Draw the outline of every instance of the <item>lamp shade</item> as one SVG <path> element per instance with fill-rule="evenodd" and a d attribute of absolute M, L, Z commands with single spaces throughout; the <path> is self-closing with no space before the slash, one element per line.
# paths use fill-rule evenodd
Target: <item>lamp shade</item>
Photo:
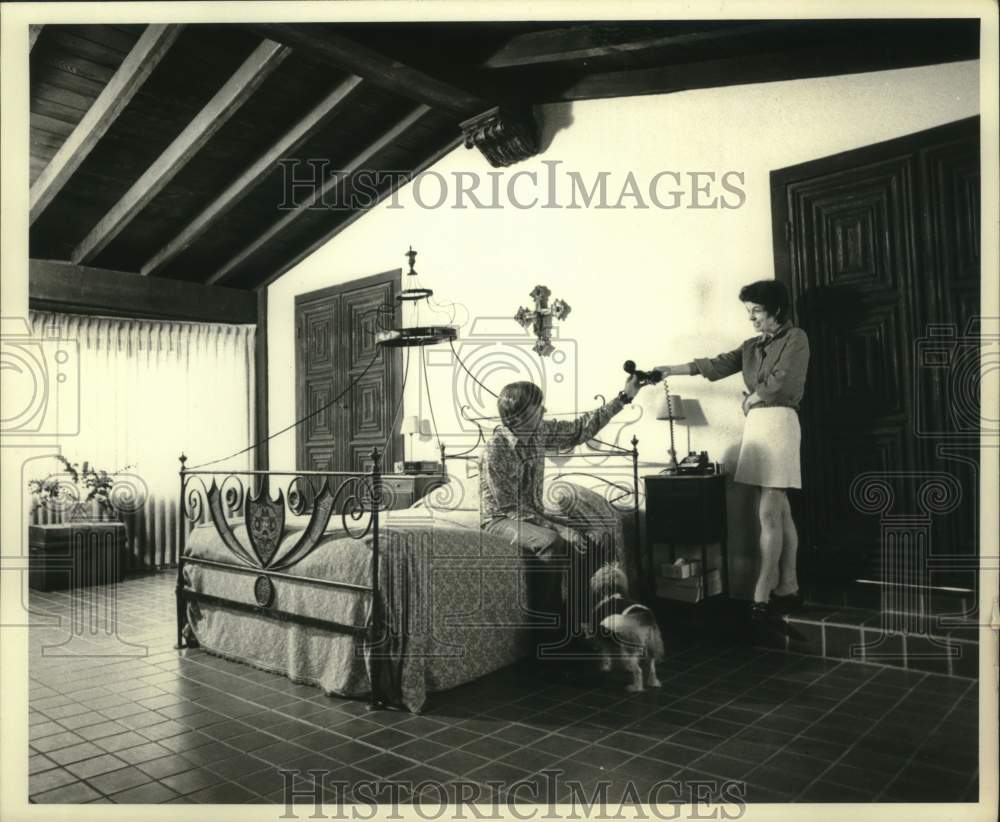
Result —
<path fill-rule="evenodd" d="M 405 435 L 418 434 L 420 433 L 420 419 L 416 416 L 404 416 L 401 422 L 401 426 L 400 433 Z"/>
<path fill-rule="evenodd" d="M 685 419 L 683 400 L 679 395 L 671 394 L 663 394 L 656 410 L 657 414 L 656 419 L 661 420 L 672 420 L 676 421 Z"/>

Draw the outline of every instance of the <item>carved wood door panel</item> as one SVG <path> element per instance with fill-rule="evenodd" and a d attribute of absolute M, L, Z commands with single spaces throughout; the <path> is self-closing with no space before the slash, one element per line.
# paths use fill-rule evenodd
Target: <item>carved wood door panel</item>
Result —
<path fill-rule="evenodd" d="M 390 470 L 400 451 L 399 415 L 395 413 L 402 385 L 400 351 L 380 349 L 375 344 L 375 332 L 390 322 L 400 275 L 397 270 L 296 297 L 296 410 L 298 419 L 313 414 L 297 428 L 297 464 L 300 469 L 348 471 L 371 469 L 370 453 L 374 447 L 383 453 L 383 470 Z M 332 406 L 323 408 L 337 398 Z"/>
<path fill-rule="evenodd" d="M 396 412 L 400 402 L 401 376 L 398 364 L 401 350 L 379 348 L 375 343 L 375 333 L 388 327 L 396 291 L 394 282 L 381 282 L 344 293 L 343 299 L 343 316 L 349 335 L 344 350 L 346 383 L 354 385 L 346 399 L 347 411 L 344 417 L 345 470 L 370 470 L 372 452 L 373 447 L 382 452 L 388 448 L 383 460 L 383 470 L 391 470 L 393 462 L 397 457 L 397 437 L 392 434 L 394 428 L 398 430 L 401 418 Z"/>
<path fill-rule="evenodd" d="M 960 568 L 962 555 L 978 560 L 980 412 L 981 337 L 980 170 L 979 118 L 963 129 L 951 131 L 920 151 L 920 165 L 925 188 L 924 252 L 934 289 L 927 289 L 927 328 L 916 347 L 918 390 L 917 429 L 926 463 L 931 469 L 952 475 L 960 485 L 961 501 L 954 511 L 937 513 L 933 518 L 935 551 L 946 549 L 957 561 L 950 566 Z M 938 565 L 936 573 L 943 584 L 968 586 L 975 571 L 948 573 L 949 567 Z"/>
<path fill-rule="evenodd" d="M 337 343 L 337 334 L 339 327 L 340 295 L 331 295 L 317 300 L 304 303 L 296 307 L 297 362 L 296 366 L 297 388 L 296 419 L 301 419 L 311 414 L 297 430 L 297 468 L 304 470 L 330 470 L 333 466 L 343 464 L 337 449 L 343 444 L 338 428 L 343 402 L 330 404 L 343 388 L 341 357 L 342 353 Z"/>
<path fill-rule="evenodd" d="M 881 520 L 862 499 L 857 481 L 866 471 L 892 475 L 892 512 L 920 515 L 926 502 L 922 486 L 937 472 L 949 472 L 966 493 L 954 510 L 934 514 L 933 552 L 967 553 L 975 548 L 975 465 L 942 456 L 941 443 L 929 430 L 948 432 L 954 404 L 939 384 L 949 369 L 929 369 L 921 347 L 940 323 L 960 330 L 979 311 L 978 200 L 978 118 L 771 173 L 776 275 L 790 287 L 796 321 L 810 334 L 811 360 L 802 412 L 804 492 L 801 499 L 804 560 L 823 572 L 848 578 L 880 574 Z M 968 401 L 978 415 L 978 397 Z"/>

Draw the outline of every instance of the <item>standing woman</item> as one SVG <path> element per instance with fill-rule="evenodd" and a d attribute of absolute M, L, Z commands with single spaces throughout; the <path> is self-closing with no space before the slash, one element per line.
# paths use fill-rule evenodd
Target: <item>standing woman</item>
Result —
<path fill-rule="evenodd" d="M 754 591 L 753 620 L 766 619 L 769 607 L 783 611 L 802 605 L 796 570 L 798 537 L 787 496 L 787 488 L 801 489 L 799 405 L 803 392 L 810 351 L 806 333 L 789 320 L 789 297 L 785 286 L 776 280 L 754 282 L 742 288 L 739 296 L 758 335 L 747 340 L 737 349 L 711 358 L 699 358 L 685 364 L 657 367 L 666 376 L 699 374 L 713 381 L 741 372 L 747 389 L 744 393 L 743 408 L 746 421 L 734 480 L 759 488 L 760 568 Z"/>

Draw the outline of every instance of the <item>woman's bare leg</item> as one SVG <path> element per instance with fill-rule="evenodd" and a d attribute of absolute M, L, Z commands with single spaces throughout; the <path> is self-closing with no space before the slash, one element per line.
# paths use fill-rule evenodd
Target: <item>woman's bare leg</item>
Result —
<path fill-rule="evenodd" d="M 784 501 L 783 516 L 783 542 L 779 565 L 780 578 L 775 592 L 780 595 L 787 595 L 795 593 L 800 589 L 797 577 L 797 557 L 798 537 L 787 494 L 783 494 Z"/>
<path fill-rule="evenodd" d="M 772 591 L 779 582 L 779 562 L 782 552 L 784 535 L 783 522 L 783 509 L 786 502 L 784 489 L 768 488 L 761 488 L 759 504 L 760 536 L 760 568 L 754 591 L 754 602 L 767 602 Z"/>

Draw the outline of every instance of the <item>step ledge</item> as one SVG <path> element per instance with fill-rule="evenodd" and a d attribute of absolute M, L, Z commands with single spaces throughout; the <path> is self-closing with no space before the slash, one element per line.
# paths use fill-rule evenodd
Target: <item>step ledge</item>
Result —
<path fill-rule="evenodd" d="M 929 677 L 938 677 L 948 679 L 956 679 L 972 683 L 979 681 L 979 677 L 967 677 L 957 674 L 945 674 L 937 672 L 906 668 L 899 665 L 885 664 L 873 661 L 824 656 L 817 654 L 809 654 L 788 649 L 780 650 L 764 645 L 755 645 L 755 647 L 795 656 L 824 659 L 841 663 L 901 671 L 914 674 L 919 674 Z"/>

